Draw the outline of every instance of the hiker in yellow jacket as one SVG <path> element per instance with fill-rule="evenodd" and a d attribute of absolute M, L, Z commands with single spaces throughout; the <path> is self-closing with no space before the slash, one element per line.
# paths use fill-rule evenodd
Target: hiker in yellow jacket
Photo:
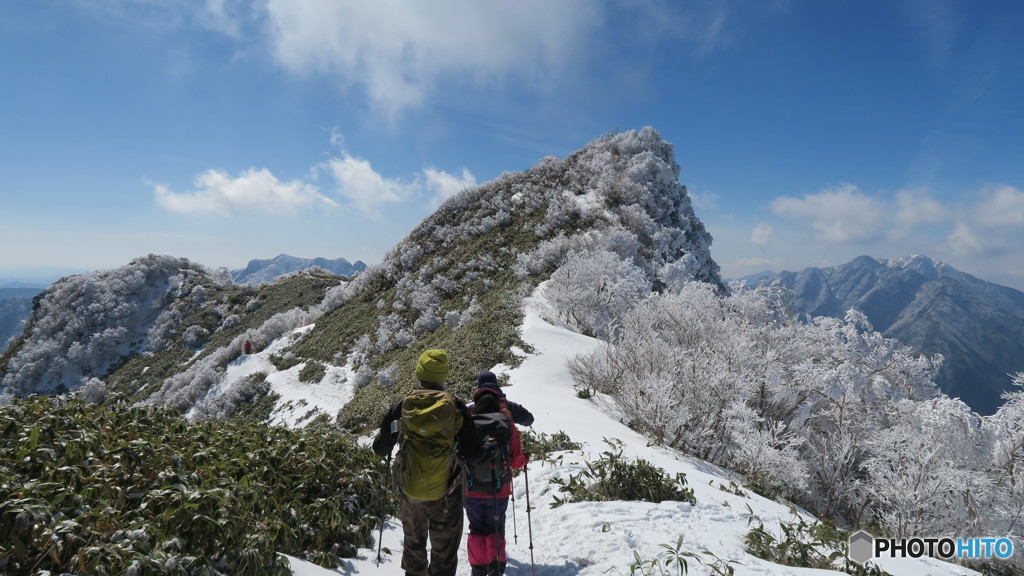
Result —
<path fill-rule="evenodd" d="M 393 468 L 395 480 L 400 492 L 400 518 L 403 524 L 404 544 L 401 565 L 407 576 L 454 576 L 457 568 L 457 553 L 463 531 L 464 476 L 460 458 L 474 458 L 480 449 L 473 422 L 463 402 L 453 397 L 444 387 L 449 371 L 448 357 L 444 350 L 427 350 L 420 356 L 416 368 L 416 375 L 420 382 L 404 399 L 394 404 L 385 415 L 373 443 L 373 451 L 380 456 L 389 455 L 397 442 L 399 448 Z M 430 544 L 430 555 L 428 563 L 427 546 L 428 539 Z"/>

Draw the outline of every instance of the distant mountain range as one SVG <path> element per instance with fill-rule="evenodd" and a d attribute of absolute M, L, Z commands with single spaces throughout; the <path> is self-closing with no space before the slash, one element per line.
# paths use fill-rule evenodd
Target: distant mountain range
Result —
<path fill-rule="evenodd" d="M 979 279 L 926 256 L 916 256 L 887 260 L 861 256 L 845 264 L 829 268 L 807 268 L 801 271 L 754 275 L 743 279 L 753 285 L 765 285 L 777 281 L 794 292 L 796 308 L 801 314 L 842 318 L 849 309 L 857 309 L 866 315 L 876 330 L 922 353 L 943 355 L 944 361 L 936 382 L 947 395 L 958 397 L 980 414 L 992 414 L 1001 403 L 1000 393 L 1011 388 L 1011 374 L 1024 371 L 1024 293 Z"/>
<path fill-rule="evenodd" d="M 345 276 L 353 276 L 366 270 L 367 265 L 361 261 L 351 263 L 344 258 L 332 259 L 319 258 L 307 259 L 282 254 L 272 259 L 256 259 L 250 260 L 246 268 L 241 270 L 235 270 L 231 272 L 232 277 L 235 282 L 242 283 L 252 282 L 257 283 L 269 282 L 283 275 L 308 269 L 314 267 L 318 267 L 334 274 Z"/>

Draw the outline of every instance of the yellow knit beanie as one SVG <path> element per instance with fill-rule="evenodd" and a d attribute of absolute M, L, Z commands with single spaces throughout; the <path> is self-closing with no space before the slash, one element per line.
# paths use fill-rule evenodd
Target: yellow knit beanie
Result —
<path fill-rule="evenodd" d="M 445 350 L 433 349 L 422 353 L 417 363 L 415 373 L 419 381 L 435 383 L 443 383 L 447 380 L 449 372 L 448 358 Z"/>

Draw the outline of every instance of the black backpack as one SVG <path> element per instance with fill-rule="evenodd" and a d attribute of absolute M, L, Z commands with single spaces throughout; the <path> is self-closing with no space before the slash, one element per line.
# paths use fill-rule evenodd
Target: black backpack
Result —
<path fill-rule="evenodd" d="M 477 457 L 467 463 L 467 485 L 470 491 L 485 494 L 497 494 L 506 483 L 511 482 L 512 476 L 510 460 L 511 419 L 504 410 L 499 412 L 477 414 L 473 416 L 481 446 L 481 450 Z"/>

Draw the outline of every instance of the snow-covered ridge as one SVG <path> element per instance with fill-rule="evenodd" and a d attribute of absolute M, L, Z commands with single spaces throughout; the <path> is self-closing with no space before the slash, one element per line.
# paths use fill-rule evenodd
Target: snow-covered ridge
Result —
<path fill-rule="evenodd" d="M 962 279 L 969 275 L 961 272 L 942 262 L 923 255 L 916 254 L 908 257 L 902 257 L 879 261 L 891 268 L 899 268 L 916 271 L 929 280 L 945 276 Z"/>
<path fill-rule="evenodd" d="M 166 334 L 179 329 L 182 313 L 172 313 L 171 303 L 177 300 L 202 302 L 205 290 L 192 279 L 206 273 L 205 269 L 185 259 L 153 255 L 137 259 L 122 268 L 69 276 L 55 282 L 43 292 L 26 330 L 30 340 L 10 360 L 0 386 L 0 390 L 16 395 L 31 393 L 52 393 L 75 390 L 91 378 L 103 378 L 112 366 L 131 354 L 159 350 L 167 345 Z"/>
<path fill-rule="evenodd" d="M 688 275 L 696 280 L 720 285 L 719 267 L 710 256 L 711 237 L 693 211 L 686 188 L 678 180 L 680 169 L 674 158 L 672 145 L 664 141 L 655 129 L 649 127 L 600 137 L 563 160 L 547 156 L 526 172 L 507 173 L 493 181 L 466 189 L 448 200 L 385 257 L 380 269 L 395 278 L 443 254 L 445 246 L 478 237 L 542 208 L 544 217 L 532 226 L 536 236 L 544 241 L 538 248 L 517 255 L 519 275 L 530 275 L 573 250 L 606 249 L 633 260 L 653 278 L 666 265 L 685 261 Z M 576 232 L 565 228 L 581 221 L 587 224 Z M 516 246 L 502 246 L 503 250 L 516 250 Z"/>

